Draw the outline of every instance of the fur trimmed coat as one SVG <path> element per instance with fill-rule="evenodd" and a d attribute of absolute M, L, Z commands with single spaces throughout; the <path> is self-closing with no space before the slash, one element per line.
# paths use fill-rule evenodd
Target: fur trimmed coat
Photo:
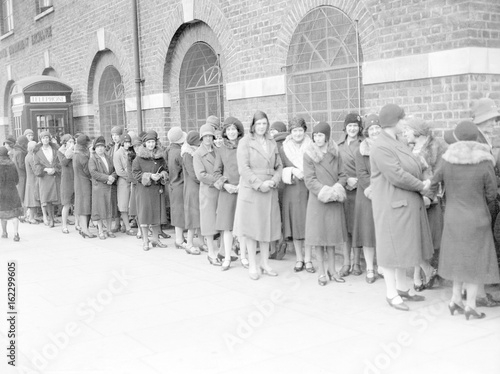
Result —
<path fill-rule="evenodd" d="M 383 130 L 373 144 L 370 155 L 373 215 L 377 242 L 376 251 L 378 264 L 383 267 L 396 268 L 414 267 L 431 258 L 433 254 L 432 240 L 425 206 L 420 192 L 423 188 L 423 172 L 421 163 L 408 146 L 400 141 L 392 137 Z"/>
<path fill-rule="evenodd" d="M 56 205 L 60 203 L 60 179 L 61 167 L 57 156 L 58 150 L 56 145 L 52 143 L 49 143 L 52 154 L 52 159 L 50 163 L 42 149 L 42 145 L 40 142 L 34 149 L 34 156 L 35 174 L 37 175 L 39 184 L 39 194 L 41 205 L 45 206 L 48 202 Z M 49 175 L 44 169 L 46 168 L 55 168 L 55 174 Z"/>
<path fill-rule="evenodd" d="M 15 164 L 7 157 L 0 157 L 0 219 L 10 219 L 22 216 L 23 212 L 21 201 L 16 186 L 19 182 L 19 178 Z"/>
<path fill-rule="evenodd" d="M 347 230 L 345 213 L 343 203 L 338 201 L 321 202 L 318 196 L 321 191 L 337 185 L 345 187 L 347 181 L 347 177 L 343 165 L 343 161 L 339 154 L 339 150 L 336 142 L 330 141 L 327 152 L 323 153 L 321 149 L 314 143 L 307 148 L 304 157 L 304 177 L 305 185 L 309 191 L 308 201 L 306 214 L 305 237 L 305 244 L 315 246 L 332 246 L 339 245 L 345 242 L 347 238 Z"/>
<path fill-rule="evenodd" d="M 446 190 L 446 207 L 444 217 L 444 226 L 441 244 L 438 272 L 440 276 L 450 280 L 478 284 L 485 284 L 498 283 L 500 279 L 491 226 L 491 216 L 488 207 L 496 198 L 497 184 L 494 169 L 495 160 L 491 153 L 488 145 L 470 141 L 461 141 L 450 145 L 443 157 L 443 162 L 433 176 L 431 191 L 435 191 L 440 182 L 444 183 Z"/>
<path fill-rule="evenodd" d="M 157 147 L 151 152 L 142 145 L 138 148 L 136 156 L 132 164 L 132 174 L 137 183 L 136 199 L 138 220 L 141 225 L 158 225 L 167 223 L 165 187 L 168 182 L 168 175 L 166 162 L 164 158 L 164 153 L 161 149 Z M 162 177 L 156 182 L 151 179 L 151 175 L 157 173 L 160 170 Z"/>

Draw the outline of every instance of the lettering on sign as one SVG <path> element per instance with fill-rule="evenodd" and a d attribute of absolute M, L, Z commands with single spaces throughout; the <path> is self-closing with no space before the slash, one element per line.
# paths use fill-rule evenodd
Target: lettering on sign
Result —
<path fill-rule="evenodd" d="M 30 103 L 62 103 L 66 102 L 66 96 L 31 96 L 30 99 Z"/>
<path fill-rule="evenodd" d="M 0 50 L 0 59 L 5 58 L 25 49 L 30 45 L 30 39 L 31 41 L 31 45 L 34 45 L 44 41 L 45 40 L 52 37 L 52 27 L 50 26 L 37 32 L 31 35 L 16 42 L 8 47 Z"/>
<path fill-rule="evenodd" d="M 50 26 L 46 28 L 40 31 L 39 31 L 31 36 L 32 45 L 39 43 L 52 36 L 52 31 L 51 26 Z"/>

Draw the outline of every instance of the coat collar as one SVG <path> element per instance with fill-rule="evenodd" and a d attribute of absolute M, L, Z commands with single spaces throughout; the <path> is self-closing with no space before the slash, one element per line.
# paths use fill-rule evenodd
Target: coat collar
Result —
<path fill-rule="evenodd" d="M 264 149 L 257 139 L 254 134 L 250 134 L 249 137 L 249 144 L 248 142 L 249 147 L 254 149 L 264 157 L 264 158 L 269 160 L 272 154 L 273 154 L 272 149 L 273 145 L 277 144 L 276 143 L 270 136 L 269 134 L 266 134 L 265 138 L 269 149 L 269 153 L 264 151 Z"/>
<path fill-rule="evenodd" d="M 138 157 L 145 159 L 159 159 L 163 158 L 163 150 L 157 147 L 153 150 L 153 154 L 152 154 L 148 151 L 144 145 L 143 145 L 139 147 L 137 154 Z"/>
<path fill-rule="evenodd" d="M 208 154 L 214 154 L 215 152 L 215 148 L 217 148 L 213 145 L 212 144 L 212 149 L 210 152 L 208 149 L 203 143 L 201 143 L 197 151 L 200 156 L 203 157 L 207 155 Z"/>
<path fill-rule="evenodd" d="M 309 155 L 314 162 L 319 163 L 321 162 L 325 155 L 320 149 L 313 141 L 307 148 L 306 147 L 305 153 Z M 331 139 L 330 139 L 327 150 L 327 152 L 332 154 L 335 157 L 339 156 L 338 155 L 338 145 Z"/>
<path fill-rule="evenodd" d="M 490 161 L 495 165 L 495 160 L 490 151 L 489 145 L 480 143 L 473 141 L 460 141 L 450 145 L 447 151 L 443 154 L 443 159 L 450 163 L 455 164 L 463 165 L 470 164 L 478 164 L 484 161 Z"/>

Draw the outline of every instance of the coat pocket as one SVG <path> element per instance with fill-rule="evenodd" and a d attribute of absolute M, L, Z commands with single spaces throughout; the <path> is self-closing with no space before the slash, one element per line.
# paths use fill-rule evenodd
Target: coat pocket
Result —
<path fill-rule="evenodd" d="M 408 205 L 408 203 L 406 199 L 402 200 L 400 200 L 392 202 L 391 205 L 392 208 L 399 208 L 404 207 Z"/>

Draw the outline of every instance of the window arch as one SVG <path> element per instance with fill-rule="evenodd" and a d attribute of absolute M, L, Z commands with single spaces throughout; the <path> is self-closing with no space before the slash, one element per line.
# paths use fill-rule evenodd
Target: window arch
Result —
<path fill-rule="evenodd" d="M 125 127 L 126 122 L 125 109 L 125 94 L 121 76 L 117 69 L 110 65 L 105 68 L 101 77 L 99 84 L 99 90 L 98 94 L 100 119 L 100 135 L 104 136 L 107 142 L 110 140 L 111 134 L 111 128 L 115 126 L 120 126 Z"/>
<path fill-rule="evenodd" d="M 288 111 L 291 116 L 302 116 L 310 125 L 324 120 L 329 123 L 334 131 L 342 131 L 344 116 L 352 111 L 358 111 L 361 106 L 360 90 L 361 80 L 357 30 L 355 24 L 342 12 L 336 8 L 325 6 L 314 9 L 303 18 L 297 27 L 292 37 L 287 57 L 287 93 Z"/>
<path fill-rule="evenodd" d="M 218 57 L 214 51 L 208 44 L 201 42 L 197 42 L 191 46 L 185 56 L 181 66 L 179 85 L 180 91 L 180 105 L 182 126 L 187 130 L 185 131 L 196 130 L 205 123 L 207 117 L 214 115 L 222 119 L 223 111 L 223 97 L 222 74 Z"/>

